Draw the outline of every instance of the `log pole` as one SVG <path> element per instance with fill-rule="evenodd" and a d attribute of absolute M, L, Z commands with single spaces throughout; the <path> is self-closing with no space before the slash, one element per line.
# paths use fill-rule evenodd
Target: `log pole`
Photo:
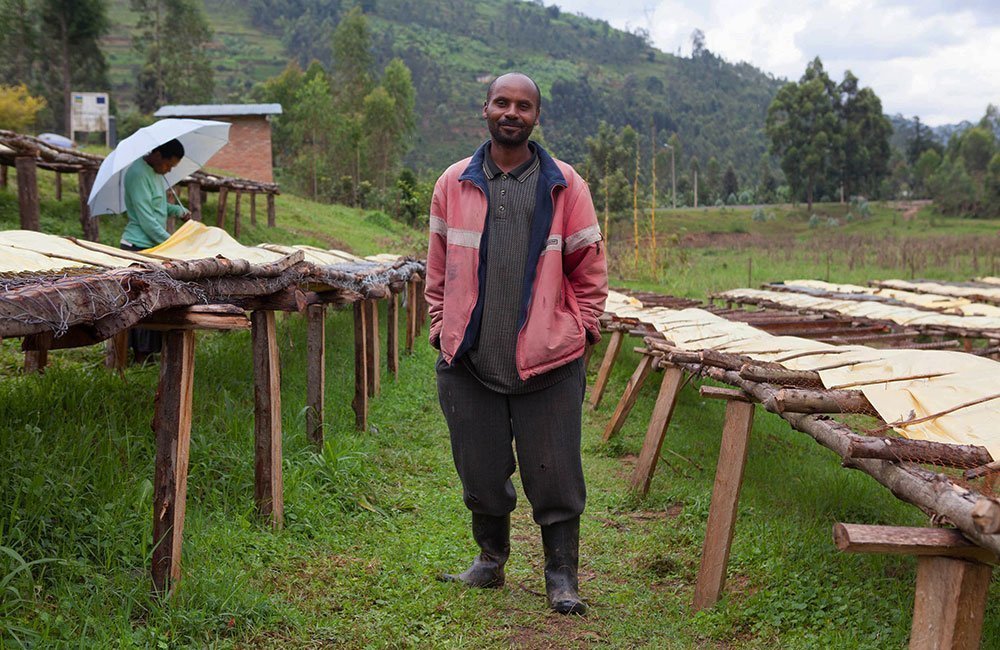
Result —
<path fill-rule="evenodd" d="M 192 181 L 187 184 L 188 190 L 188 208 L 191 214 L 191 219 L 197 221 L 203 221 L 202 210 L 201 185 L 196 181 Z"/>
<path fill-rule="evenodd" d="M 123 371 L 127 365 L 128 357 L 128 330 L 126 329 L 113 335 L 106 341 L 105 348 L 105 367 L 110 370 Z"/>
<path fill-rule="evenodd" d="M 998 559 L 996 554 L 969 541 L 960 531 L 949 528 L 928 528 L 835 523 L 833 527 L 834 543 L 838 550 L 851 553 L 926 556 L 945 556 L 955 558 L 980 561 L 984 563 L 996 564 Z"/>
<path fill-rule="evenodd" d="M 223 185 L 219 190 L 217 213 L 216 226 L 223 229 L 225 225 L 226 205 L 228 194 L 228 189 Z"/>
<path fill-rule="evenodd" d="M 31 348 L 24 351 L 24 370 L 26 374 L 37 373 L 43 373 L 48 363 L 48 352 L 52 345 L 53 337 L 52 332 L 44 332 L 34 337 Z"/>
<path fill-rule="evenodd" d="M 62 182 L 62 172 L 55 172 L 54 184 L 55 194 L 55 201 L 62 201 L 62 189 L 63 191 Z"/>
<path fill-rule="evenodd" d="M 154 597 L 167 596 L 181 577 L 181 550 L 185 513 L 192 407 L 195 337 L 194 331 L 168 331 L 163 338 L 163 352 L 154 410 L 155 458 L 153 497 L 153 548 L 151 571 Z"/>
<path fill-rule="evenodd" d="M 282 443 L 279 357 L 276 336 L 275 312 L 271 311 L 253 311 L 251 315 L 254 365 L 255 429 L 255 500 L 258 513 L 269 520 L 273 528 L 278 529 L 283 526 Z"/>
<path fill-rule="evenodd" d="M 985 447 L 970 445 L 963 445 L 890 437 L 852 435 L 849 443 L 847 458 L 873 458 L 892 461 L 904 461 L 931 464 L 946 467 L 968 468 L 983 465 L 990 462 L 992 458 Z"/>
<path fill-rule="evenodd" d="M 275 227 L 276 223 L 275 210 L 275 197 L 273 193 L 267 193 L 267 211 L 268 215 L 267 218 L 268 223 L 268 227 Z"/>
<path fill-rule="evenodd" d="M 975 650 L 980 648 L 986 603 L 992 568 L 982 563 L 948 557 L 927 556 L 918 558 L 915 598 L 909 650 L 935 650 L 945 648 L 955 650 Z"/>
<path fill-rule="evenodd" d="M 257 226 L 256 205 L 256 199 L 257 193 L 251 190 L 249 193 L 250 219 L 251 226 Z"/>
<path fill-rule="evenodd" d="M 35 156 L 19 156 L 14 159 L 17 173 L 20 226 L 22 230 L 38 231 L 40 227 L 40 214 L 37 178 L 37 162 Z"/>
<path fill-rule="evenodd" d="M 395 293 L 391 293 L 387 301 L 387 320 L 386 324 L 387 332 L 386 337 L 387 341 L 386 354 L 387 371 L 391 374 L 394 380 L 398 379 L 399 361 L 399 335 L 398 331 L 399 319 L 398 315 L 399 309 L 399 296 Z"/>
<path fill-rule="evenodd" d="M 234 229 L 233 233 L 235 238 L 239 239 L 241 232 L 241 204 L 242 192 L 238 191 L 235 192 L 234 207 Z"/>
<path fill-rule="evenodd" d="M 416 280 L 411 280 L 406 283 L 406 295 L 407 317 L 405 349 L 407 354 L 412 354 L 414 343 L 416 336 L 416 310 L 415 306 L 416 296 Z"/>
<path fill-rule="evenodd" d="M 366 326 L 365 335 L 365 343 L 366 355 L 365 360 L 367 368 L 366 372 L 368 396 L 373 397 L 380 393 L 380 349 L 378 304 L 377 300 L 372 299 L 363 301 L 366 311 L 365 322 Z"/>
<path fill-rule="evenodd" d="M 78 185 L 80 205 L 80 217 L 83 235 L 83 238 L 92 241 L 99 241 L 99 223 L 97 217 L 92 215 L 88 204 L 88 200 L 90 192 L 96 179 L 97 171 L 90 168 L 81 170 L 78 174 Z"/>
<path fill-rule="evenodd" d="M 629 380 L 611 418 L 606 426 L 603 436 L 603 441 L 607 442 L 620 431 L 632 408 L 636 402 L 640 390 L 653 367 L 654 357 L 643 353 L 635 370 Z"/>
<path fill-rule="evenodd" d="M 307 327 L 307 398 L 306 427 L 308 439 L 318 448 L 322 449 L 324 436 L 325 388 L 325 326 L 326 306 L 314 304 L 306 308 Z"/>
<path fill-rule="evenodd" d="M 723 590 L 734 531 L 755 406 L 742 396 L 727 401 L 721 444 L 705 536 L 693 602 L 693 609 L 697 611 L 713 606 L 720 598 Z"/>
<path fill-rule="evenodd" d="M 604 393 L 616 360 L 621 348 L 625 335 L 621 330 L 616 330 L 612 332 L 595 381 L 591 391 L 590 400 L 591 409 L 597 410 Z"/>
<path fill-rule="evenodd" d="M 366 318 L 367 310 L 364 305 L 364 301 L 360 300 L 355 302 L 353 306 L 354 316 L 354 340 L 355 393 L 352 402 L 352 407 L 355 413 L 356 429 L 363 431 L 367 431 L 368 392 L 366 338 Z"/>
<path fill-rule="evenodd" d="M 669 365 L 664 368 L 664 372 L 659 391 L 650 420 L 643 446 L 631 480 L 631 490 L 644 497 L 648 492 L 666 433 L 683 379 L 683 372 L 679 366 Z"/>
<path fill-rule="evenodd" d="M 7 189 L 8 185 L 8 166 L 4 164 L 0 164 L 0 189 Z"/>

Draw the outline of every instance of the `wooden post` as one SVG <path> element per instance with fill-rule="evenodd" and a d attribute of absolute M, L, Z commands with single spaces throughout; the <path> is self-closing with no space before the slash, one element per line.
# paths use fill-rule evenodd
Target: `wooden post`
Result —
<path fill-rule="evenodd" d="M 254 364 L 255 426 L 255 501 L 260 515 L 269 518 L 273 529 L 281 528 L 283 523 L 282 460 L 282 445 L 280 386 L 280 370 L 276 334 L 275 315 L 273 311 L 253 311 L 251 317 Z"/>
<path fill-rule="evenodd" d="M 224 185 L 219 190 L 218 204 L 217 209 L 217 217 L 216 226 L 221 228 L 225 227 L 226 205 L 228 190 Z"/>
<path fill-rule="evenodd" d="M 728 399 L 720 449 L 693 603 L 693 608 L 697 611 L 714 605 L 720 598 L 724 586 L 737 512 L 755 406 L 752 402 L 735 399 Z"/>
<path fill-rule="evenodd" d="M 250 221 L 252 226 L 257 226 L 256 207 L 256 192 L 251 191 L 249 195 L 250 213 Z"/>
<path fill-rule="evenodd" d="M 106 341 L 105 360 L 105 367 L 111 370 L 123 371 L 126 366 L 128 358 L 128 330 L 126 329 L 112 336 Z"/>
<path fill-rule="evenodd" d="M 8 185 L 8 167 L 4 164 L 0 164 L 0 189 L 7 189 Z"/>
<path fill-rule="evenodd" d="M 323 430 L 325 398 L 325 326 L 326 306 L 313 303 L 306 308 L 307 326 L 307 398 L 306 427 L 308 439 L 316 446 L 322 450 L 324 434 Z"/>
<path fill-rule="evenodd" d="M 598 408 L 623 341 L 625 337 L 625 333 L 619 329 L 613 331 L 610 338 L 595 381 L 591 391 L 590 400 L 591 407 L 595 410 Z"/>
<path fill-rule="evenodd" d="M 55 172 L 54 186 L 55 190 L 55 198 L 58 202 L 62 200 L 62 172 Z"/>
<path fill-rule="evenodd" d="M 387 370 L 392 376 L 394 380 L 398 378 L 399 354 L 398 316 L 399 306 L 399 295 L 393 292 L 389 297 L 387 303 L 387 345 L 386 350 Z"/>
<path fill-rule="evenodd" d="M 187 184 L 188 192 L 188 208 L 191 214 L 191 219 L 198 221 L 202 221 L 202 200 L 200 183 L 196 181 L 192 181 Z"/>
<path fill-rule="evenodd" d="M 405 347 L 407 354 L 412 354 L 414 343 L 416 336 L 416 280 L 411 280 L 406 283 L 406 293 L 407 315 L 406 336 Z"/>
<path fill-rule="evenodd" d="M 364 305 L 365 301 L 359 300 L 353 304 L 355 345 L 354 354 L 355 378 L 355 394 L 351 404 L 356 416 L 356 429 L 367 432 L 368 392 L 366 338 L 366 318 L 367 310 Z"/>
<path fill-rule="evenodd" d="M 38 231 L 40 227 L 39 204 L 36 158 L 32 156 L 19 156 L 14 160 L 17 174 L 20 226 L 22 230 L 29 230 Z"/>
<path fill-rule="evenodd" d="M 267 193 L 267 199 L 268 227 L 275 227 L 276 223 L 275 214 L 275 198 L 273 193 Z"/>
<path fill-rule="evenodd" d="M 26 374 L 35 373 L 42 373 L 47 365 L 48 355 L 48 351 L 52 344 L 53 336 L 51 332 L 45 332 L 36 336 L 34 341 L 35 345 L 35 349 L 27 350 L 24 353 L 24 370 Z"/>
<path fill-rule="evenodd" d="M 364 303 L 367 309 L 366 320 L 366 348 L 367 384 L 369 397 L 374 397 L 380 393 L 380 344 L 378 318 L 378 300 L 365 300 Z"/>
<path fill-rule="evenodd" d="M 241 202 L 242 192 L 236 190 L 235 194 L 234 217 L 234 229 L 233 233 L 235 238 L 239 238 L 241 231 Z"/>
<path fill-rule="evenodd" d="M 603 436 L 603 441 L 606 442 L 619 432 L 636 401 L 641 388 L 653 367 L 654 357 L 647 354 L 643 354 L 636 369 L 629 380 L 614 412 L 606 427 Z"/>
<path fill-rule="evenodd" d="M 164 596 L 175 586 L 181 575 L 181 546 L 184 524 L 192 407 L 195 337 L 194 330 L 164 332 L 159 381 L 155 402 L 154 428 L 156 445 L 153 496 L 153 537 L 154 545 L 151 570 L 154 596 Z"/>
<path fill-rule="evenodd" d="M 642 449 L 631 480 L 631 489 L 642 496 L 647 495 L 665 435 L 683 379 L 683 371 L 678 366 L 668 365 L 664 369 L 664 373 L 651 417 Z"/>
<path fill-rule="evenodd" d="M 88 198 L 96 178 L 97 170 L 90 168 L 81 170 L 78 174 L 78 183 L 80 206 L 80 216 L 83 235 L 83 238 L 92 241 L 99 241 L 99 223 L 97 217 L 92 216 L 88 203 Z"/>

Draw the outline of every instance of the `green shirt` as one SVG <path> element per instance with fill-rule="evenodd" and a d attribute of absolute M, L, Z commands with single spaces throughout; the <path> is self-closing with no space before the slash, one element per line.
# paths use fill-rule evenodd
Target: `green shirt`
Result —
<path fill-rule="evenodd" d="M 166 229 L 167 216 L 181 216 L 185 211 L 180 205 L 167 204 L 165 192 L 167 188 L 165 178 L 157 173 L 143 159 L 139 159 L 127 169 L 124 179 L 125 204 L 128 215 L 128 222 L 122 236 L 123 242 L 142 248 L 149 248 L 164 242 L 170 235 Z"/>

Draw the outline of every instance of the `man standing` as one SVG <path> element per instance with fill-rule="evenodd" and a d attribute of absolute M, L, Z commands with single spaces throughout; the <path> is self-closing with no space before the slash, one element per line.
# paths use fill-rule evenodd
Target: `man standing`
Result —
<path fill-rule="evenodd" d="M 547 597 L 552 608 L 561 613 L 585 614 L 586 607 L 578 595 L 579 524 L 586 500 L 580 450 L 582 402 L 585 388 L 584 347 L 600 340 L 598 320 L 603 311 L 608 285 L 604 246 L 587 185 L 571 166 L 555 159 L 529 137 L 539 118 L 541 97 L 537 84 L 523 73 L 500 75 L 489 87 L 482 114 L 491 136 L 472 156 L 449 167 L 436 183 L 431 205 L 426 294 L 431 320 L 430 343 L 442 352 L 436 367 L 440 403 L 449 427 L 454 461 L 463 487 L 464 502 L 472 514 L 472 534 L 481 551 L 467 571 L 443 578 L 476 587 L 501 587 L 504 582 L 504 566 L 509 554 L 510 513 L 517 501 L 511 478 L 516 468 L 512 440 L 516 447 L 524 489 L 542 533 Z"/>

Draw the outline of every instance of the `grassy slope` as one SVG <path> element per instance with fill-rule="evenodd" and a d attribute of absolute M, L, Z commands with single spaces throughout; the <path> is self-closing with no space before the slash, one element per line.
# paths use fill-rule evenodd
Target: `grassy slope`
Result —
<path fill-rule="evenodd" d="M 254 518 L 252 502 L 252 374 L 248 333 L 199 334 L 184 563 L 185 579 L 170 605 L 154 604 L 147 595 L 153 445 L 149 432 L 157 367 L 130 368 L 122 379 L 102 371 L 100 348 L 55 352 L 44 376 L 19 376 L 16 340 L 0 347 L 0 493 L 0 544 L 42 564 L 14 576 L 0 607 L 0 635 L 37 636 L 40 645 L 111 647 L 384 647 L 524 647 L 889 648 L 905 646 L 912 603 L 914 564 L 910 559 L 838 554 L 830 541 L 832 521 L 923 525 L 927 520 L 862 474 L 842 469 L 831 454 L 771 416 L 758 414 L 751 443 L 725 601 L 713 610 L 693 615 L 688 611 L 707 513 L 723 407 L 683 390 L 648 499 L 636 502 L 624 488 L 655 397 L 655 386 L 647 385 L 620 437 L 605 447 L 599 435 L 637 359 L 633 352 L 621 356 L 601 410 L 585 414 L 584 452 L 590 498 L 583 525 L 583 593 L 594 608 L 585 620 L 548 615 L 543 602 L 540 542 L 525 502 L 516 510 L 508 588 L 489 594 L 437 583 L 434 574 L 461 566 L 471 557 L 471 541 L 431 377 L 434 354 L 423 342 L 404 360 L 398 382 L 383 376 L 383 394 L 372 402 L 370 432 L 354 433 L 351 403 L 351 317 L 342 310 L 329 318 L 327 443 L 322 453 L 311 451 L 304 434 L 304 326 L 298 317 L 280 318 L 287 527 L 274 534 Z M 320 206 L 286 196 L 279 199 L 279 229 L 264 232 L 271 241 L 335 240 L 361 253 L 390 249 L 406 241 L 404 230 L 382 231 L 350 210 Z M 807 249 L 829 238 L 789 215 L 761 225 L 739 214 L 714 211 L 662 217 L 666 229 L 790 233 Z M 668 288 L 701 295 L 733 275 L 720 265 L 745 270 L 740 250 L 690 250 L 685 281 L 673 277 L 682 264 L 673 256 Z M 73 202 L 46 201 L 45 225 L 76 233 Z M 1000 594 L 995 583 L 983 639 L 1000 638 Z M 878 211 L 867 224 L 849 226 L 861 236 L 876 237 L 892 216 Z M 16 198 L 0 190 L 0 228 L 16 220 Z M 935 231 L 995 232 L 996 224 L 948 223 Z M 800 276 L 823 273 L 804 258 L 787 261 L 786 271 Z M 0 582 L 15 568 L 7 558 L 0 560 Z M 106 226 L 104 240 L 114 241 L 114 228 Z M 52 196 L 44 173 L 42 196 Z M 631 284 L 654 285 L 650 276 Z"/>

